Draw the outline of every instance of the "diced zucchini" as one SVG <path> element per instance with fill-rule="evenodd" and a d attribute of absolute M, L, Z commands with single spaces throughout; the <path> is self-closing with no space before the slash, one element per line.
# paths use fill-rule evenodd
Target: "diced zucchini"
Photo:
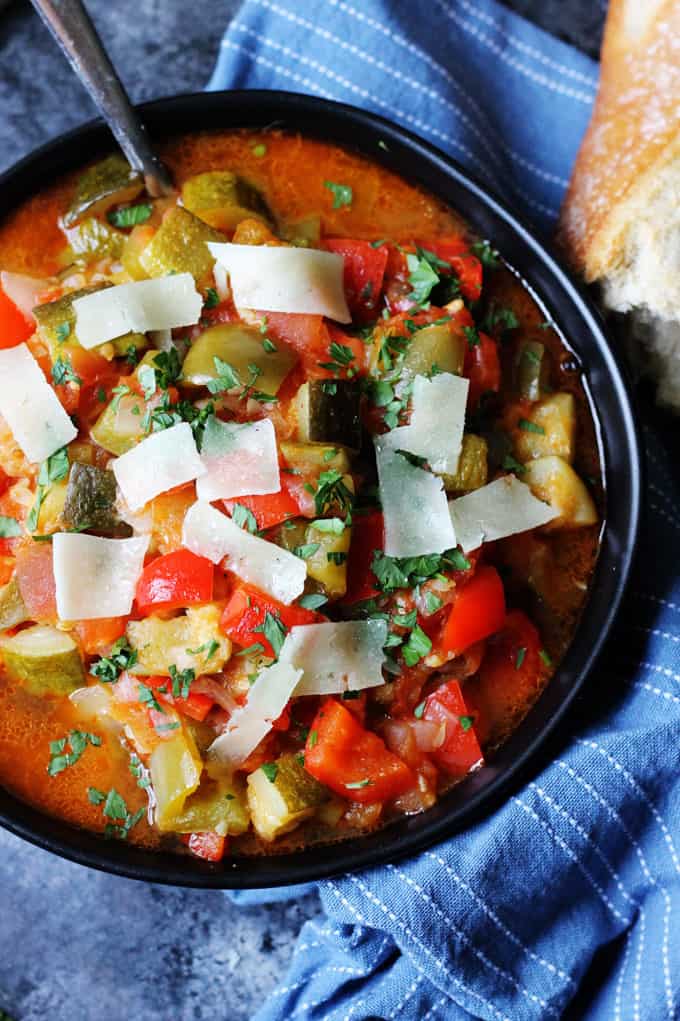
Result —
<path fill-rule="evenodd" d="M 37 696 L 52 695 L 65 695 L 83 685 L 85 676 L 81 658 L 76 642 L 66 633 L 50 626 L 34 625 L 0 642 L 0 650 L 9 679 L 21 684 L 30 694 Z"/>
<path fill-rule="evenodd" d="M 231 642 L 219 631 L 220 607 L 216 604 L 208 604 L 204 606 L 188 608 L 185 615 L 166 620 L 153 615 L 139 621 L 129 621 L 127 628 L 127 637 L 131 647 L 137 651 L 137 662 L 129 669 L 132 673 L 143 676 L 156 675 L 170 675 L 170 666 L 175 666 L 180 671 L 190 668 L 194 670 L 196 675 L 216 673 L 221 670 L 231 656 Z M 207 653 L 212 650 L 213 643 L 218 643 L 209 658 Z"/>
<path fill-rule="evenodd" d="M 585 485 L 570 465 L 559 456 L 548 456 L 529 461 L 521 478 L 532 490 L 535 496 L 549 504 L 555 511 L 559 512 L 559 516 L 543 527 L 547 530 L 574 528 L 597 524 L 598 516 L 594 502 Z"/>
<path fill-rule="evenodd" d="M 224 236 L 187 210 L 178 206 L 170 209 L 164 216 L 160 227 L 139 257 L 139 263 L 150 277 L 161 277 L 173 273 L 190 272 L 198 283 L 207 283 L 211 277 L 214 260 L 209 251 L 206 242 L 219 242 L 225 240 Z"/>
<path fill-rule="evenodd" d="M 549 356 L 543 344 L 537 341 L 526 340 L 521 342 L 517 350 L 514 365 L 514 383 L 516 391 L 523 397 L 533 402 L 539 400 L 545 391 L 549 380 Z"/>
<path fill-rule="evenodd" d="M 418 330 L 413 335 L 403 361 L 403 372 L 412 377 L 419 374 L 429 376 L 435 366 L 440 372 L 447 372 L 458 375 L 462 374 L 464 364 L 466 341 L 459 333 L 451 328 L 451 323 L 431 324 Z"/>
<path fill-rule="evenodd" d="M 440 474 L 447 492 L 468 492 L 482 487 L 487 483 L 488 471 L 487 443 L 485 439 L 474 434 L 466 433 L 463 437 L 457 472 L 453 475 L 444 473 Z"/>
<path fill-rule="evenodd" d="M 43 497 L 38 517 L 36 530 L 37 534 L 48 534 L 59 530 L 61 526 L 64 506 L 66 497 L 67 487 L 66 481 L 51 483 L 46 493 Z"/>
<path fill-rule="evenodd" d="M 131 279 L 136 281 L 145 279 L 149 276 L 141 263 L 140 258 L 144 250 L 150 243 L 156 231 L 154 227 L 148 224 L 137 224 L 125 239 L 125 241 L 120 260 L 124 269 Z"/>
<path fill-rule="evenodd" d="M 516 458 L 523 463 L 538 458 L 555 455 L 570 463 L 573 462 L 576 419 L 574 396 L 569 393 L 557 393 L 545 398 L 535 405 L 527 415 L 528 426 L 519 425 L 514 434 L 514 449 Z"/>
<path fill-rule="evenodd" d="M 255 382 L 256 389 L 270 395 L 276 395 L 283 381 L 297 361 L 295 354 L 289 349 L 280 347 L 274 352 L 267 352 L 263 346 L 263 337 L 257 329 L 235 324 L 224 324 L 210 328 L 200 335 L 192 345 L 183 363 L 183 382 L 201 386 L 218 377 L 215 358 L 228 363 L 237 373 L 244 386 L 251 377 L 250 365 L 256 365 L 261 371 Z"/>
<path fill-rule="evenodd" d="M 38 325 L 38 333 L 47 345 L 53 362 L 61 355 L 68 355 L 71 345 L 79 345 L 76 330 L 76 316 L 72 303 L 77 299 L 110 286 L 108 282 L 72 291 L 51 302 L 37 306 L 32 310 Z M 124 355 L 130 346 L 137 348 L 146 347 L 148 343 L 144 335 L 131 332 L 100 346 L 102 350 L 107 349 L 114 355 Z M 99 351 L 99 347 L 93 350 Z"/>
<path fill-rule="evenodd" d="M 268 541 L 274 542 L 278 546 L 291 552 L 297 547 L 304 545 L 306 542 L 306 535 L 308 520 L 300 518 L 285 521 L 275 527 L 267 536 Z"/>
<path fill-rule="evenodd" d="M 116 508 L 116 480 L 112 471 L 101 469 L 93 465 L 74 462 L 70 470 L 62 514 L 62 523 L 66 529 L 78 531 L 92 531 L 105 536 L 120 536 L 124 530 L 129 536 L 130 530 L 121 521 Z"/>
<path fill-rule="evenodd" d="M 313 814 L 315 810 L 328 796 L 326 788 L 307 773 L 300 761 L 301 755 L 290 753 L 279 758 L 275 764 L 268 764 L 266 768 L 259 768 L 248 776 L 248 804 L 254 828 L 260 837 L 268 842 L 291 830 Z"/>
<path fill-rule="evenodd" d="M 11 580 L 0 588 L 0 630 L 6 630 L 14 627 L 30 619 L 30 615 L 25 605 L 15 575 Z"/>
<path fill-rule="evenodd" d="M 143 181 L 140 174 L 132 169 L 121 155 L 115 154 L 88 168 L 78 180 L 74 197 L 68 210 L 63 219 L 64 225 L 69 228 L 85 218 L 103 214 L 114 205 L 132 201 L 143 191 Z"/>
<path fill-rule="evenodd" d="M 321 217 L 317 215 L 313 215 L 292 223 L 282 225 L 280 232 L 282 239 L 297 247 L 318 247 L 321 236 Z"/>
<path fill-rule="evenodd" d="M 359 450 L 361 443 L 361 421 L 360 410 L 361 390 L 359 380 L 337 379 L 339 380 L 311 380 L 302 385 L 298 390 L 295 401 L 298 426 L 299 440 L 343 445 L 352 450 Z"/>
<path fill-rule="evenodd" d="M 149 765 L 152 785 L 156 800 L 155 821 L 161 831 L 173 830 L 175 820 L 183 811 L 187 798 L 198 788 L 202 769 L 202 763 L 190 734 L 182 730 L 170 739 L 161 740 L 151 753 Z"/>
<path fill-rule="evenodd" d="M 122 254 L 126 239 L 123 233 L 112 227 L 107 223 L 91 216 L 71 228 L 65 228 L 64 232 L 74 261 L 87 263 L 107 257 L 113 259 L 118 259 Z"/>
<path fill-rule="evenodd" d="M 184 207 L 212 227 L 230 233 L 234 231 L 239 222 L 247 218 L 253 218 L 271 222 L 271 215 L 263 198 L 257 190 L 237 175 L 229 171 L 210 171 L 193 176 L 186 181 L 182 188 L 182 199 Z"/>
<path fill-rule="evenodd" d="M 281 452 L 288 466 L 302 472 L 336 470 L 346 474 L 351 470 L 351 464 L 349 455 L 345 448 L 323 443 L 282 441 L 280 445 Z"/>
<path fill-rule="evenodd" d="M 344 530 L 338 534 L 323 531 L 313 525 L 308 525 L 305 537 L 305 545 L 318 545 L 318 549 L 306 559 L 307 572 L 309 577 L 321 583 L 325 592 L 331 599 L 343 596 L 347 588 L 347 557 L 351 540 L 351 526 L 345 526 Z"/>
<path fill-rule="evenodd" d="M 245 785 L 234 778 L 223 777 L 217 780 L 207 778 L 202 781 L 199 789 L 186 800 L 182 812 L 174 818 L 172 829 L 177 832 L 216 832 L 223 836 L 237 836 L 249 829 L 250 817 L 246 801 Z"/>
<path fill-rule="evenodd" d="M 103 411 L 90 431 L 92 439 L 105 450 L 118 456 L 122 455 L 135 446 L 144 435 L 142 424 L 144 412 L 144 400 L 136 394 L 130 394 L 112 400 Z"/>

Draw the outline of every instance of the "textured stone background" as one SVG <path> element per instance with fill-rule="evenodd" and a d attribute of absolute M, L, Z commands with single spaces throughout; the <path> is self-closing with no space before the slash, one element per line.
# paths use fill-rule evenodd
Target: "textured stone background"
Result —
<path fill-rule="evenodd" d="M 295 937 L 303 921 L 319 911 L 314 897 L 284 905 L 237 910 L 222 893 L 174 889 L 142 884 L 91 871 L 57 859 L 0 830 L 0 1006 L 19 1021 L 123 1021 L 197 1021 L 202 1018 L 237 1021 L 250 1018 L 285 969 Z M 239 4 L 233 0 L 89 0 L 87 4 L 129 92 L 135 100 L 201 89 L 209 76 L 224 25 Z M 26 0 L 0 1 L 0 168 L 8 166 L 40 143 L 93 116 L 93 108 Z M 552 32 L 596 56 L 604 0 L 507 0 L 508 4 Z"/>

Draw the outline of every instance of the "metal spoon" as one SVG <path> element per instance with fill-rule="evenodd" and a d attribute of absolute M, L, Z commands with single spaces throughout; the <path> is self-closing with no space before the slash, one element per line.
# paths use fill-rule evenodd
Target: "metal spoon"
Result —
<path fill-rule="evenodd" d="M 146 187 L 152 197 L 172 194 L 175 190 L 169 171 L 152 149 L 145 127 L 129 100 L 88 14 L 80 0 L 32 0 L 33 6 L 52 33 L 107 123 L 131 166 L 144 176 Z"/>

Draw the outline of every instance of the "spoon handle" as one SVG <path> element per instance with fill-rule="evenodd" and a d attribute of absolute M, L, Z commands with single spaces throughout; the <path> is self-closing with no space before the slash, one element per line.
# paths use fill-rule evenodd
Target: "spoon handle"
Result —
<path fill-rule="evenodd" d="M 81 0 L 32 0 L 33 5 L 62 48 L 70 63 L 106 121 L 131 166 L 143 174 L 148 192 L 154 197 L 174 193 L 174 186 L 169 172 L 153 150 L 143 123 L 134 110 Z"/>

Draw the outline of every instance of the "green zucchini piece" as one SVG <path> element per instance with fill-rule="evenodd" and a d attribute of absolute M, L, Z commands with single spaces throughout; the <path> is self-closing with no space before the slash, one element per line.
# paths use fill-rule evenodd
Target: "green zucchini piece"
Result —
<path fill-rule="evenodd" d="M 232 233 L 240 221 L 249 218 L 255 218 L 271 224 L 272 217 L 264 200 L 258 190 L 237 175 L 229 171 L 211 171 L 192 176 L 182 185 L 182 201 L 185 208 L 215 229 Z"/>
<path fill-rule="evenodd" d="M 114 154 L 88 168 L 78 180 L 73 200 L 63 219 L 64 226 L 70 227 L 85 218 L 103 214 L 111 206 L 132 201 L 142 192 L 144 186 L 141 175 L 132 169 L 122 155 Z"/>
<path fill-rule="evenodd" d="M 6 630 L 16 626 L 30 619 L 30 615 L 25 605 L 15 575 L 10 581 L 0 588 L 0 630 Z"/>
<path fill-rule="evenodd" d="M 250 823 L 250 817 L 246 801 L 245 785 L 234 778 L 223 777 L 218 780 L 202 779 L 199 789 L 188 797 L 180 814 L 175 817 L 172 826 L 173 830 L 181 833 L 204 832 L 216 832 L 222 836 L 236 836 L 246 832 Z"/>
<path fill-rule="evenodd" d="M 31 694 L 36 696 L 55 695 L 66 695 L 84 684 L 85 675 L 79 650 L 74 640 L 66 633 L 55 628 L 41 625 L 34 625 L 0 642 L 0 649 L 7 673 L 10 679 L 20 684 Z"/>
<path fill-rule="evenodd" d="M 298 435 L 301 440 L 331 444 L 339 444 L 355 451 L 359 451 L 361 444 L 361 422 L 360 411 L 361 389 L 359 380 L 336 379 L 338 380 L 311 380 L 300 387 L 295 399 L 298 425 Z"/>
<path fill-rule="evenodd" d="M 549 356 L 543 344 L 537 341 L 525 340 L 518 347 L 513 368 L 513 374 L 515 390 L 523 397 L 531 401 L 538 401 L 543 395 L 546 390 L 549 378 Z"/>
<path fill-rule="evenodd" d="M 116 480 L 112 471 L 100 469 L 94 465 L 75 462 L 70 469 L 62 518 L 63 526 L 70 530 L 81 531 L 85 530 L 106 536 L 131 535 L 131 528 L 120 520 L 116 507 Z"/>
<path fill-rule="evenodd" d="M 125 235 L 118 231 L 107 223 L 93 217 L 89 217 L 73 227 L 63 229 L 74 261 L 87 263 L 106 257 L 117 259 L 121 257 L 126 240 Z"/>
<path fill-rule="evenodd" d="M 309 577 L 319 582 L 330 599 L 339 598 L 347 592 L 347 558 L 351 540 L 351 526 L 346 526 L 340 534 L 323 531 L 311 524 L 306 530 L 305 545 L 319 547 L 306 559 L 307 573 Z"/>
<path fill-rule="evenodd" d="M 315 810 L 328 796 L 328 790 L 305 771 L 301 754 L 288 753 L 274 762 L 256 770 L 248 776 L 248 804 L 254 829 L 263 840 L 270 842 L 294 828 L 313 814 Z"/>
<path fill-rule="evenodd" d="M 51 302 L 37 306 L 32 310 L 38 325 L 38 333 L 48 347 L 53 363 L 60 355 L 65 356 L 73 345 L 79 345 L 76 330 L 76 315 L 72 305 L 75 300 L 113 285 L 107 283 L 103 283 L 70 292 Z M 115 355 L 125 355 L 130 346 L 140 349 L 148 346 L 148 342 L 144 334 L 130 332 L 110 342 Z"/>
<path fill-rule="evenodd" d="M 469 492 L 486 485 L 488 476 L 488 449 L 487 442 L 484 438 L 467 432 L 463 437 L 457 472 L 454 474 L 438 473 L 443 480 L 446 492 Z"/>
<path fill-rule="evenodd" d="M 171 676 L 170 666 L 175 666 L 178 670 L 193 669 L 196 676 L 219 672 L 231 656 L 231 642 L 219 630 L 220 606 L 212 603 L 202 606 L 188 608 L 185 615 L 166 620 L 153 615 L 138 621 L 129 621 L 127 628 L 127 637 L 130 645 L 137 653 L 137 661 L 128 671 L 141 676 L 161 675 Z"/>
<path fill-rule="evenodd" d="M 197 282 L 208 283 L 212 278 L 212 269 L 215 261 L 209 251 L 206 242 L 223 242 L 225 237 L 186 209 L 178 206 L 170 209 L 163 218 L 161 225 L 150 242 L 139 256 L 139 263 L 150 277 L 160 277 L 175 273 L 187 272 L 192 274 Z"/>
<path fill-rule="evenodd" d="M 466 343 L 465 339 L 451 329 L 450 322 L 423 327 L 414 333 L 403 361 L 403 372 L 411 377 L 419 374 L 429 376 L 435 365 L 440 371 L 461 375 L 463 370 Z"/>
<path fill-rule="evenodd" d="M 202 762 L 191 736 L 186 730 L 179 730 L 169 739 L 161 740 L 151 754 L 149 766 L 153 791 L 156 799 L 155 812 L 155 821 L 161 831 L 173 830 L 175 820 L 182 812 L 187 799 L 198 788 L 202 769 Z"/>
<path fill-rule="evenodd" d="M 348 452 L 342 447 L 323 443 L 282 441 L 279 446 L 287 465 L 291 468 L 302 472 L 336 470 L 345 473 L 349 473 L 351 469 L 351 462 Z"/>
<path fill-rule="evenodd" d="M 260 330 L 236 324 L 223 324 L 210 328 L 200 335 L 192 345 L 184 361 L 182 371 L 184 382 L 194 385 L 204 385 L 219 376 L 215 363 L 215 358 L 228 363 L 237 373 L 244 386 L 251 377 L 250 365 L 256 365 L 261 371 L 255 383 L 256 389 L 272 396 L 276 394 L 284 380 L 297 361 L 296 355 L 289 349 L 282 346 L 273 352 L 267 352 L 263 346 Z"/>

